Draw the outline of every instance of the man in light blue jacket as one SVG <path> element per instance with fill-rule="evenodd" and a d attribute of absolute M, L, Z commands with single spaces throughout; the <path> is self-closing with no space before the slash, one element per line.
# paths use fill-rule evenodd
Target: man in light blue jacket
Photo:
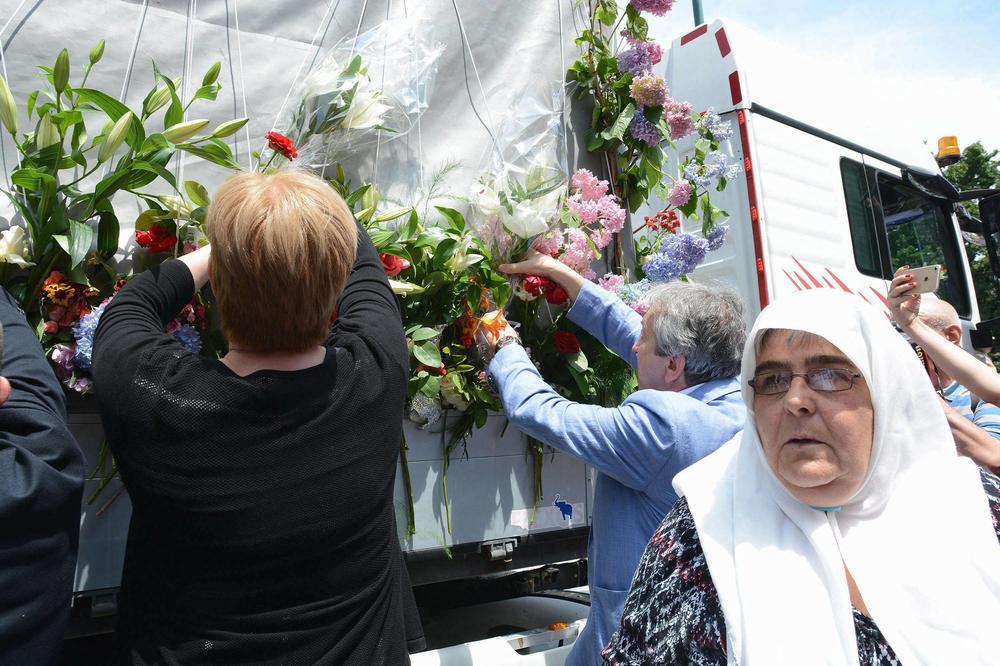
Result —
<path fill-rule="evenodd" d="M 745 331 L 743 307 L 738 295 L 731 290 L 684 282 L 669 283 L 651 292 L 645 317 L 637 314 L 618 299 L 551 257 L 533 252 L 522 262 L 500 267 L 506 272 L 546 276 L 564 288 L 574 302 L 567 316 L 623 358 L 637 371 L 639 389 L 615 409 L 581 404 L 563 398 L 544 381 L 519 342 L 516 331 L 509 326 L 494 342 L 496 353 L 488 368 L 509 419 L 526 433 L 593 466 L 598 472 L 588 553 L 591 608 L 586 627 L 577 640 L 566 663 L 571 666 L 591 666 L 601 663 L 600 654 L 618 625 L 624 601 L 639 560 L 652 534 L 678 498 L 671 485 L 675 474 L 718 448 L 741 430 L 746 416 L 738 381 Z"/>

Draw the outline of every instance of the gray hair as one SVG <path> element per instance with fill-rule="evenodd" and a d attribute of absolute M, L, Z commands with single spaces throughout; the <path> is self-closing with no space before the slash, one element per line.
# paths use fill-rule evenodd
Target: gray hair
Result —
<path fill-rule="evenodd" d="M 737 292 L 727 287 L 686 282 L 673 282 L 655 288 L 649 295 L 648 325 L 656 340 L 656 354 L 660 356 L 683 356 L 685 360 L 685 381 L 690 386 L 712 380 L 738 376 L 746 337 L 746 323 L 744 319 L 744 306 Z"/>

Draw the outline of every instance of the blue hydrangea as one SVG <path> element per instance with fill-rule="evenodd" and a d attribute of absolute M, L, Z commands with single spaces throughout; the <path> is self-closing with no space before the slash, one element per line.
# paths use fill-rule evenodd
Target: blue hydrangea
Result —
<path fill-rule="evenodd" d="M 73 334 L 76 341 L 76 349 L 74 362 L 78 369 L 89 370 L 92 366 L 93 338 L 101 316 L 109 300 L 108 299 L 90 312 L 79 319 L 72 329 Z"/>
<path fill-rule="evenodd" d="M 717 250 L 723 246 L 729 227 L 720 225 L 718 226 L 713 226 L 706 236 L 709 251 L 713 251 Z"/>
<path fill-rule="evenodd" d="M 695 183 L 702 188 L 707 188 L 711 186 L 713 181 L 712 177 L 705 175 L 705 168 L 701 165 L 695 162 L 690 162 L 684 167 L 683 172 L 686 179 Z"/>
<path fill-rule="evenodd" d="M 681 268 L 681 273 L 690 273 L 704 260 L 708 250 L 709 242 L 705 238 L 682 232 L 670 236 L 665 239 L 660 251 L 664 253 L 679 264 Z"/>
<path fill-rule="evenodd" d="M 720 141 L 731 138 L 733 132 L 731 124 L 727 121 L 723 121 L 719 115 L 715 113 L 713 109 L 709 108 L 701 120 L 702 126 L 709 131 L 714 139 Z"/>
<path fill-rule="evenodd" d="M 662 252 L 659 252 L 649 256 L 643 265 L 643 270 L 650 281 L 655 283 L 668 282 L 677 279 L 684 272 L 680 264 L 676 261 Z"/>
<path fill-rule="evenodd" d="M 202 346 L 202 340 L 200 335 L 196 329 L 187 324 L 182 324 L 173 334 L 174 338 L 183 346 L 188 350 L 195 354 L 200 353 Z"/>
<path fill-rule="evenodd" d="M 685 177 L 704 188 L 710 187 L 716 179 L 724 177 L 728 180 L 736 176 L 740 171 L 740 166 L 736 163 L 729 163 L 729 158 L 723 153 L 719 151 L 713 151 L 704 157 L 704 163 L 700 165 L 695 162 L 688 163 L 684 168 Z"/>
<path fill-rule="evenodd" d="M 619 298 L 627 305 L 631 306 L 641 301 L 649 291 L 652 286 L 649 279 L 645 278 L 637 282 L 631 283 L 624 283 L 620 288 L 618 292 Z"/>
<path fill-rule="evenodd" d="M 651 123 L 646 118 L 642 110 L 638 109 L 635 113 L 629 127 L 629 131 L 633 137 L 644 142 L 650 146 L 657 146 L 662 140 L 662 136 L 659 130 Z"/>

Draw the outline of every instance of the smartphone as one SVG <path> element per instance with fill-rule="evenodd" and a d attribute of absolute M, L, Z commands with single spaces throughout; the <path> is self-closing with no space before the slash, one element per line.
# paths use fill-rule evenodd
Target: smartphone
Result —
<path fill-rule="evenodd" d="M 941 269 L 941 265 L 928 265 L 909 269 L 909 273 L 914 279 L 916 286 L 910 293 L 918 294 L 927 293 L 933 293 L 938 289 Z"/>

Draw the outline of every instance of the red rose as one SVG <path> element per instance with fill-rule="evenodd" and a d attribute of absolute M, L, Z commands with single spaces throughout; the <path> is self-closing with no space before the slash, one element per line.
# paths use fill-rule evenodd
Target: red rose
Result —
<path fill-rule="evenodd" d="M 159 224 L 153 224 L 148 231 L 136 230 L 135 235 L 137 244 L 153 253 L 164 252 L 171 250 L 177 243 L 177 236 Z"/>
<path fill-rule="evenodd" d="M 58 332 L 59 326 L 57 322 L 53 321 L 45 321 L 43 329 L 46 334 L 54 334 Z"/>
<path fill-rule="evenodd" d="M 547 287 L 545 291 L 545 298 L 548 303 L 552 305 L 560 305 L 564 303 L 568 300 L 568 294 L 564 288 L 558 284 L 552 283 L 552 285 Z"/>
<path fill-rule="evenodd" d="M 271 131 L 267 133 L 265 136 L 271 149 L 284 155 L 287 159 L 291 160 L 298 157 L 297 149 L 289 138 L 279 133 Z"/>
<path fill-rule="evenodd" d="M 557 330 L 554 335 L 554 346 L 557 352 L 563 354 L 571 354 L 579 352 L 581 349 L 578 338 L 572 332 Z"/>
<path fill-rule="evenodd" d="M 410 262 L 403 258 L 393 255 L 380 252 L 379 256 L 385 272 L 388 277 L 395 277 L 402 271 L 410 267 Z"/>
<path fill-rule="evenodd" d="M 524 290 L 533 296 L 538 296 L 548 280 L 544 277 L 533 275 L 525 275 L 522 280 Z"/>

